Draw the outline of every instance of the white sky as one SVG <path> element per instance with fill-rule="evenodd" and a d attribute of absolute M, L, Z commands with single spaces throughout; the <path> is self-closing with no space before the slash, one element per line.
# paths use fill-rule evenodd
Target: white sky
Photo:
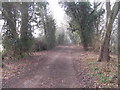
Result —
<path fill-rule="evenodd" d="M 64 17 L 65 17 L 65 13 L 63 9 L 63 8 L 60 7 L 58 3 L 58 0 L 46 0 L 49 2 L 50 6 L 50 10 L 52 11 L 54 19 L 56 20 L 57 24 L 58 25 L 59 25 L 64 22 L 65 22 Z"/>

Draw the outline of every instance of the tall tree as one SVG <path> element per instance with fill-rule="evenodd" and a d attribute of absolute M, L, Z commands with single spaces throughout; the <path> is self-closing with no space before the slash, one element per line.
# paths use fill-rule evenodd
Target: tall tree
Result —
<path fill-rule="evenodd" d="M 16 16 L 17 14 L 16 7 L 15 3 L 9 2 L 4 2 L 2 5 L 3 10 L 2 11 L 3 18 L 5 22 L 3 29 L 3 33 L 4 32 L 2 39 L 3 37 L 3 46 L 6 51 L 6 52 L 10 52 L 11 54 L 11 51 L 14 57 L 15 55 L 17 50 L 16 49 L 16 39 L 18 38 L 18 34 L 16 28 Z"/>
<path fill-rule="evenodd" d="M 84 50 L 88 50 L 89 43 L 93 42 L 91 40 L 91 33 L 87 33 L 92 31 L 92 29 L 88 29 L 90 22 L 89 24 L 88 18 L 90 14 L 91 11 L 90 4 L 89 2 L 76 2 L 78 3 L 74 2 L 65 2 L 65 9 L 67 10 L 65 10 L 67 14 L 79 24 L 80 28 L 79 29 L 80 33 L 79 36 L 80 34 L 82 45 L 83 43 Z"/>
<path fill-rule="evenodd" d="M 38 15 L 40 16 L 44 30 L 45 38 L 47 45 L 47 49 L 50 49 L 54 47 L 55 45 L 55 31 L 56 27 L 55 22 L 52 16 L 50 15 L 48 15 L 48 7 L 47 9 L 48 2 L 39 2 L 38 4 L 40 13 Z"/>
<path fill-rule="evenodd" d="M 96 21 L 97 17 L 102 14 L 100 9 L 100 12 L 99 13 L 96 9 L 99 5 L 100 4 L 96 5 L 96 8 L 94 9 L 92 8 L 90 2 L 65 2 L 65 10 L 68 15 L 69 16 L 78 23 L 79 27 L 79 29 L 80 33 L 79 33 L 81 40 L 81 42 L 83 45 L 84 50 L 88 50 L 88 47 L 93 45 L 94 31 L 94 21 Z"/>
<path fill-rule="evenodd" d="M 47 25 L 46 36 L 47 45 L 49 46 L 47 46 L 49 50 L 50 49 L 54 47 L 56 43 L 55 33 L 56 29 L 56 25 L 54 19 L 53 18 L 49 16 L 49 17 L 46 24 Z"/>
<path fill-rule="evenodd" d="M 22 47 L 21 48 L 24 53 L 29 54 L 29 51 L 32 45 L 32 41 L 33 37 L 32 38 L 31 26 L 29 20 L 30 16 L 29 15 L 29 8 L 31 3 L 27 2 L 22 2 L 21 7 L 21 16 L 22 14 L 21 19 L 21 23 L 22 21 L 21 26 L 21 30 L 20 28 L 21 37 L 20 35 L 21 39 Z"/>
<path fill-rule="evenodd" d="M 116 1 L 112 9 L 110 14 L 110 18 L 108 19 L 108 23 L 106 29 L 106 33 L 103 43 L 101 47 L 101 50 L 100 55 L 98 61 L 107 61 L 105 60 L 109 61 L 110 60 L 109 51 L 110 35 L 111 37 L 112 26 L 117 14 L 118 14 L 119 9 L 120 1 L 118 2 Z M 108 3 L 108 5 L 109 5 L 109 4 Z"/>
<path fill-rule="evenodd" d="M 4 48 L 8 54 L 13 54 L 10 56 L 15 58 L 13 59 L 17 59 L 23 57 L 23 55 L 25 55 L 29 53 L 32 45 L 32 41 L 33 39 L 31 29 L 30 23 L 29 21 L 30 17 L 29 15 L 32 11 L 29 13 L 30 9 L 29 10 L 30 4 L 31 3 L 25 2 L 20 3 L 10 2 L 4 2 L 2 8 L 3 6 L 3 10 L 2 12 L 3 18 L 5 22 L 5 25 L 3 27 L 3 44 Z"/>

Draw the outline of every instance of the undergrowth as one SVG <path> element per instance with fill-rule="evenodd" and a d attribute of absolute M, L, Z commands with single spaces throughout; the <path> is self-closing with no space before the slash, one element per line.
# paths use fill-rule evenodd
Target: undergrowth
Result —
<path fill-rule="evenodd" d="M 118 63 L 117 56 L 111 56 L 111 61 L 109 62 L 104 61 L 102 62 L 97 62 L 97 60 L 98 56 L 96 55 L 88 55 L 84 61 L 85 62 L 87 63 L 89 68 L 90 68 L 90 73 L 88 73 L 92 76 L 95 76 L 97 78 L 96 81 L 96 82 L 100 89 L 101 88 L 117 88 L 118 86 Z"/>

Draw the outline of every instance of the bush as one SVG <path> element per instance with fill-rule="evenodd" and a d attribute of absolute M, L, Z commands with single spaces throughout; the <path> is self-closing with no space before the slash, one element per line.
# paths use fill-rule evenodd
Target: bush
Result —
<path fill-rule="evenodd" d="M 38 51 L 47 50 L 47 41 L 46 43 L 45 39 L 41 39 L 43 40 L 37 38 L 36 40 L 35 38 L 35 42 L 33 46 L 33 51 L 37 51 L 38 53 Z"/>
<path fill-rule="evenodd" d="M 15 60 L 26 57 L 26 56 L 30 55 L 31 51 L 31 48 L 33 44 L 33 40 L 34 42 L 33 38 L 24 38 L 24 42 L 21 38 L 12 38 L 14 39 L 9 38 L 6 34 L 3 39 L 3 45 L 4 49 L 3 52 L 5 55 L 5 56 L 9 57 L 13 57 L 14 61 Z"/>

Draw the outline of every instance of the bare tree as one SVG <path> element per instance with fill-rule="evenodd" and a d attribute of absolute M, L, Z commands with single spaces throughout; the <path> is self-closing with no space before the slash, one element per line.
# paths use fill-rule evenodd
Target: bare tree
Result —
<path fill-rule="evenodd" d="M 112 28 L 113 23 L 117 14 L 118 14 L 119 8 L 118 6 L 120 5 L 120 1 L 118 2 L 116 1 L 112 9 L 110 14 L 110 18 L 107 25 L 106 29 L 106 33 L 103 43 L 101 47 L 101 50 L 100 55 L 98 61 L 105 61 L 105 60 L 109 61 L 110 60 L 109 53 L 109 45 L 110 39 Z M 109 5 L 108 3 L 107 5 Z"/>

